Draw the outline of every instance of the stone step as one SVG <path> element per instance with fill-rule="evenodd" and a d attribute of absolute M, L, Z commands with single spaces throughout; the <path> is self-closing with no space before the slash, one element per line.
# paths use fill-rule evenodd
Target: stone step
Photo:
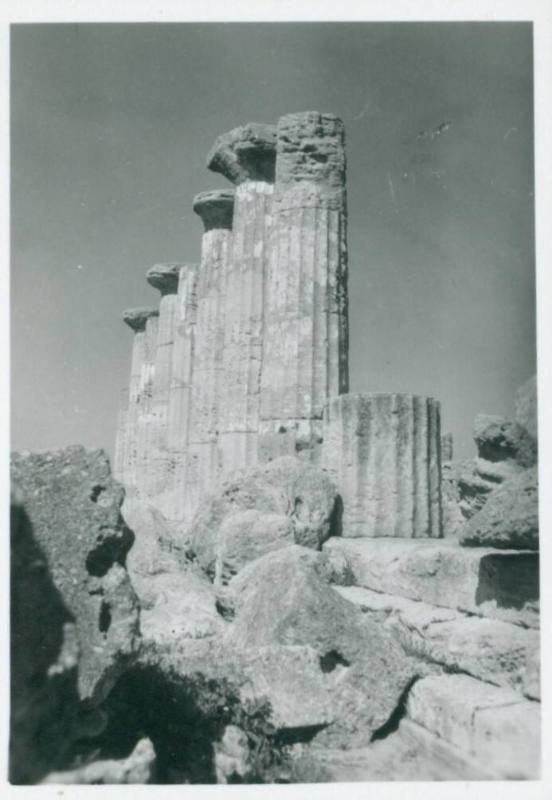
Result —
<path fill-rule="evenodd" d="M 540 638 L 539 631 L 522 627 L 498 620 L 469 615 L 463 612 L 397 596 L 378 592 L 360 587 L 336 586 L 335 590 L 342 596 L 370 615 L 377 615 L 387 627 L 391 629 L 407 652 L 416 656 L 442 665 L 450 669 L 464 672 L 483 681 L 513 689 L 532 699 L 540 699 Z"/>
<path fill-rule="evenodd" d="M 460 546 L 456 540 L 406 539 L 379 538 L 351 539 L 333 537 L 324 544 L 331 581 L 341 585 L 354 585 L 435 605 L 459 610 L 528 627 L 539 627 L 538 601 L 539 591 L 539 558 L 536 552 Z"/>
<path fill-rule="evenodd" d="M 406 717 L 446 743 L 462 751 L 498 779 L 538 779 L 540 775 L 540 703 L 522 699 L 512 690 L 493 686 L 466 675 L 428 676 L 415 683 L 409 694 L 406 706 Z"/>

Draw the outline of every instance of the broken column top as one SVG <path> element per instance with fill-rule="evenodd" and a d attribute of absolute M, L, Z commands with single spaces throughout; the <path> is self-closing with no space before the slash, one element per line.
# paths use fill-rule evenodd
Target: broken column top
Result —
<path fill-rule="evenodd" d="M 123 321 L 135 332 L 144 331 L 147 320 L 151 317 L 159 316 L 159 311 L 155 308 L 147 308 L 142 307 L 138 308 L 134 308 L 128 309 L 123 312 Z"/>
<path fill-rule="evenodd" d="M 201 217 L 206 232 L 213 229 L 232 229 L 234 202 L 234 190 L 213 190 L 199 193 L 193 200 L 193 211 Z"/>
<path fill-rule="evenodd" d="M 346 168 L 344 126 L 342 120 L 333 114 L 307 111 L 285 115 L 279 119 L 277 130 L 277 162 L 276 179 L 278 183 L 288 184 L 300 181 L 307 181 L 326 184 L 333 188 L 343 188 L 345 184 L 345 172 Z"/>
<path fill-rule="evenodd" d="M 263 181 L 271 183 L 274 181 L 276 152 L 276 126 L 271 124 L 257 123 L 248 123 L 219 136 L 208 155 L 207 160 L 207 166 L 210 170 L 220 173 L 237 186 L 245 181 Z"/>
<path fill-rule="evenodd" d="M 146 279 L 150 285 L 159 290 L 162 296 L 176 293 L 178 288 L 178 279 L 181 268 L 187 265 L 180 263 L 166 263 L 162 264 L 156 264 L 146 271 Z"/>

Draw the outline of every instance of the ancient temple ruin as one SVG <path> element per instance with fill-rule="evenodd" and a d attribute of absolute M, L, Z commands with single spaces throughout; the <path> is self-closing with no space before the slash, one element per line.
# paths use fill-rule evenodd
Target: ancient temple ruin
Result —
<path fill-rule="evenodd" d="M 193 199 L 193 208 L 204 224 L 200 264 L 158 264 L 148 271 L 147 280 L 162 293 L 158 308 L 125 311 L 124 319 L 134 332 L 130 387 L 123 404 L 117 436 L 115 473 L 131 497 L 145 499 L 173 523 L 189 524 L 202 498 L 229 472 L 286 455 L 296 455 L 324 467 L 335 479 L 344 499 L 344 536 L 441 537 L 441 448 L 439 403 L 430 398 L 407 395 L 349 395 L 348 347 L 346 156 L 343 122 L 334 115 L 306 112 L 283 116 L 276 125 L 250 123 L 219 136 L 208 156 L 208 167 L 228 179 L 235 188 L 203 192 Z"/>

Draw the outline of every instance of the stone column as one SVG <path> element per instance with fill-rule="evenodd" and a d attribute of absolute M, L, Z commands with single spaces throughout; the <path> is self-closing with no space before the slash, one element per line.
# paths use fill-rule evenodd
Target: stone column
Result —
<path fill-rule="evenodd" d="M 273 209 L 273 230 L 266 291 L 265 326 L 265 341 L 261 382 L 261 444 L 263 460 L 284 453 L 307 451 L 309 457 L 316 460 L 321 439 L 323 409 L 329 398 L 348 391 L 348 336 L 345 159 L 343 122 L 333 115 L 305 112 L 283 116 L 278 122 L 276 169 Z"/>
<path fill-rule="evenodd" d="M 169 471 L 168 436 L 168 411 L 177 300 L 178 278 L 181 264 L 158 264 L 149 269 L 146 275 L 147 281 L 161 293 L 159 309 L 159 321 L 154 366 L 154 377 L 151 401 L 148 448 L 149 452 L 149 460 L 146 478 L 145 495 L 151 498 L 158 496 L 165 490 Z"/>
<path fill-rule="evenodd" d="M 441 463 L 452 461 L 453 457 L 453 437 L 452 433 L 446 433 L 441 436 Z"/>
<path fill-rule="evenodd" d="M 138 418 L 143 409 L 145 398 L 143 394 L 144 387 L 142 374 L 147 360 L 146 327 L 150 320 L 156 320 L 152 324 L 156 325 L 159 311 L 154 308 L 135 308 L 124 311 L 123 320 L 131 329 L 134 333 L 129 386 L 124 417 L 124 424 L 119 428 L 116 444 L 116 462 L 117 479 L 121 481 L 126 488 L 136 487 L 137 476 L 136 471 L 138 440 Z"/>
<path fill-rule="evenodd" d="M 152 403 L 155 372 L 155 360 L 157 345 L 159 322 L 159 312 L 156 308 L 155 314 L 150 315 L 146 321 L 143 342 L 143 359 L 141 365 L 137 391 L 136 448 L 130 471 L 130 484 L 136 486 L 138 494 L 142 497 L 147 496 L 148 484 L 148 476 L 150 468 L 151 432 L 155 419 L 152 413 Z"/>
<path fill-rule="evenodd" d="M 323 464 L 336 481 L 343 500 L 343 537 L 394 537 L 409 538 L 441 536 L 440 404 L 432 398 L 403 394 L 359 394 L 340 396 L 331 400 L 325 410 L 322 455 Z"/>
<path fill-rule="evenodd" d="M 125 452 L 127 448 L 127 425 L 129 398 L 129 393 L 127 388 L 121 392 L 117 425 L 114 456 L 113 461 L 113 475 L 116 480 L 124 484 L 126 483 L 125 474 Z"/>
<path fill-rule="evenodd" d="M 263 313 L 271 217 L 275 156 L 276 126 L 250 123 L 219 137 L 208 157 L 208 168 L 223 174 L 236 185 L 233 224 L 233 242 L 226 283 L 226 297 L 223 392 L 219 412 L 219 441 L 222 472 L 257 463 L 261 362 L 263 347 Z"/>
<path fill-rule="evenodd" d="M 168 408 L 168 447 L 170 463 L 165 495 L 162 502 L 164 514 L 169 521 L 186 524 L 190 517 L 187 487 L 187 462 L 195 340 L 195 330 L 197 306 L 196 295 L 198 272 L 198 264 L 187 264 L 180 267 L 178 282 L 177 302 Z"/>
<path fill-rule="evenodd" d="M 188 446 L 188 471 L 186 483 L 191 511 L 196 508 L 204 494 L 214 488 L 220 470 L 218 445 L 219 427 L 219 412 L 222 398 L 226 391 L 223 380 L 224 361 L 223 357 L 226 305 L 226 286 L 232 243 L 232 225 L 234 201 L 234 192 L 230 190 L 202 192 L 194 198 L 193 210 L 202 218 L 204 226 L 202 241 L 201 265 L 197 283 L 197 319 L 195 331 L 194 364 L 191 413 Z"/>

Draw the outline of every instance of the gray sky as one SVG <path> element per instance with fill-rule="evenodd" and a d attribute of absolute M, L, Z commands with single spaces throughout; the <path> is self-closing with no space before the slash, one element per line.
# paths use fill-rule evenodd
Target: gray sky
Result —
<path fill-rule="evenodd" d="M 457 456 L 472 455 L 472 418 L 479 412 L 512 415 L 514 389 L 535 371 L 532 58 L 531 25 L 522 23 L 224 24 L 204 25 L 32 25 L 11 27 L 12 176 L 12 446 L 16 449 L 42 449 L 76 443 L 113 449 L 120 390 L 128 384 L 132 333 L 120 320 L 124 308 L 156 303 L 159 295 L 144 282 L 144 272 L 153 262 L 198 260 L 202 225 L 190 207 L 195 193 L 228 184 L 204 168 L 207 151 L 218 134 L 246 121 L 276 121 L 283 113 L 311 109 L 338 113 L 346 125 L 348 166 L 351 369 L 351 391 L 404 391 L 433 395 L 442 401 L 443 430 L 453 431 Z"/>

